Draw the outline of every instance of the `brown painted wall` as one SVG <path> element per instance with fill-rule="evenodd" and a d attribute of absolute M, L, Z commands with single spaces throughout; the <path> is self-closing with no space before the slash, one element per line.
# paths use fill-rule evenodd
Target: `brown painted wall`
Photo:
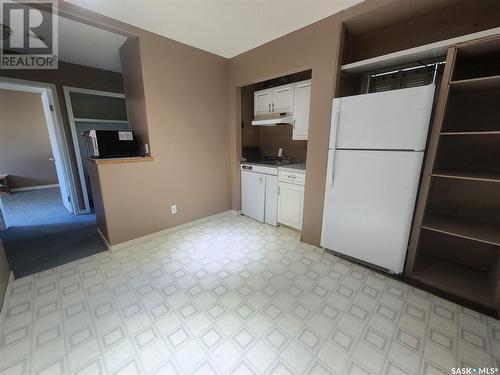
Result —
<path fill-rule="evenodd" d="M 80 183 L 71 135 L 68 115 L 66 109 L 66 104 L 64 98 L 63 86 L 67 86 L 123 93 L 122 75 L 114 72 L 67 63 L 59 62 L 59 69 L 55 70 L 0 70 L 0 77 L 7 77 L 24 80 L 51 83 L 56 85 L 58 99 L 60 108 L 71 161 L 76 179 L 76 184 L 78 191 L 79 201 L 83 209 L 83 197 L 80 188 Z"/>
<path fill-rule="evenodd" d="M 135 121 L 145 121 L 142 112 L 145 107 L 151 153 L 155 161 L 135 163 L 97 165 L 97 171 L 104 216 L 102 221 L 106 226 L 107 238 L 110 244 L 118 243 L 230 209 L 230 191 L 228 157 L 227 110 L 227 99 L 228 71 L 227 60 L 150 33 L 138 37 L 144 97 L 138 80 L 129 79 L 140 75 L 135 68 L 137 58 L 132 58 L 134 64 L 125 63 L 124 76 L 127 98 L 130 89 L 136 103 L 129 105 L 130 124 L 135 129 L 139 124 Z M 169 207 L 176 203 L 178 213 L 171 216 Z M 122 51 L 122 58 L 130 57 L 130 50 L 125 46 L 126 51 Z"/>
<path fill-rule="evenodd" d="M 130 128 L 135 131 L 138 141 L 141 146 L 141 152 L 145 153 L 144 144 L 149 144 L 149 135 L 145 103 L 145 98 L 143 76 L 143 72 L 141 60 L 141 53 L 138 38 L 129 38 L 120 49 L 124 89 L 126 93 L 127 111 L 127 115 Z M 151 154 L 151 147 L 149 151 Z"/>
<path fill-rule="evenodd" d="M 248 86 L 241 89 L 241 118 L 242 128 L 241 132 L 242 140 L 242 146 L 255 146 L 253 147 L 259 146 L 260 142 L 260 131 L 261 127 L 251 125 L 254 115 L 253 116 L 254 99 L 253 101 L 254 95 L 253 94 L 254 90 L 252 86 Z"/>
<path fill-rule="evenodd" d="M 292 126 L 288 126 L 269 127 L 263 127 L 260 131 L 259 136 L 260 134 L 259 145 L 264 155 L 277 156 L 279 148 L 283 148 L 285 153 L 288 158 L 305 162 L 306 161 L 307 145 L 307 141 L 297 140 L 292 140 L 292 136 L 293 130 Z"/>
<path fill-rule="evenodd" d="M 0 174 L 9 174 L 9 185 L 14 188 L 54 184 L 58 182 L 54 163 L 48 160 L 53 156 L 45 117 L 40 94 L 7 90 L 0 90 Z"/>

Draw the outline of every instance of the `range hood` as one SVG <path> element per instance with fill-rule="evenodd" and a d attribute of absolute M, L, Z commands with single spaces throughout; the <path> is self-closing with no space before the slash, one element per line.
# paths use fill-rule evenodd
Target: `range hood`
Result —
<path fill-rule="evenodd" d="M 270 126 L 287 125 L 291 125 L 293 122 L 293 115 L 289 113 L 281 113 L 283 114 L 279 114 L 271 116 L 256 116 L 252 122 L 252 125 L 257 126 Z"/>

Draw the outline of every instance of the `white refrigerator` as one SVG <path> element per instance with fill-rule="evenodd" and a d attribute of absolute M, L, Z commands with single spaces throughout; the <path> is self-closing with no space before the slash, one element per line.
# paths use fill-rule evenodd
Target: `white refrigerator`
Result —
<path fill-rule="evenodd" d="M 402 273 L 404 265 L 431 114 L 435 87 L 432 85 L 333 99 L 331 125 L 321 242 L 322 247 L 372 265 L 391 273 Z"/>

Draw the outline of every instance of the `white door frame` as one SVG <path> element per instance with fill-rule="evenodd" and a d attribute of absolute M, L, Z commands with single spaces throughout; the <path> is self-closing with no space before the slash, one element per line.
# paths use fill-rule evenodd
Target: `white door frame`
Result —
<path fill-rule="evenodd" d="M 69 157 L 69 150 L 66 139 L 57 92 L 56 85 L 49 83 L 16 79 L 5 77 L 0 77 L 0 88 L 3 89 L 17 91 L 32 92 L 41 94 L 45 115 L 52 117 L 53 122 L 48 119 L 46 122 L 53 152 L 57 162 L 60 162 L 60 168 L 62 172 L 62 178 L 58 178 L 59 180 L 60 189 L 68 193 L 67 199 L 70 200 L 69 204 L 63 204 L 73 213 L 79 214 L 77 194 L 75 182 L 76 182 Z M 55 115 L 53 117 L 51 109 Z M 63 201 L 66 198 L 62 196 Z"/>
<path fill-rule="evenodd" d="M 116 120 L 79 118 L 75 118 L 73 112 L 71 101 L 70 93 L 81 93 L 93 95 L 120 98 L 125 99 L 125 95 L 121 93 L 110 92 L 104 91 L 87 89 L 67 86 L 63 86 L 64 95 L 68 114 L 73 143 L 78 169 L 80 181 L 81 189 L 83 193 L 85 208 L 84 213 L 90 213 L 91 211 L 83 165 L 79 148 L 78 137 L 76 130 L 76 122 L 94 122 L 114 124 L 119 123 L 128 123 L 128 120 Z"/>
<path fill-rule="evenodd" d="M 2 200 L 0 198 L 0 231 L 2 231 L 7 229 L 7 225 L 4 214 L 4 209 Z"/>

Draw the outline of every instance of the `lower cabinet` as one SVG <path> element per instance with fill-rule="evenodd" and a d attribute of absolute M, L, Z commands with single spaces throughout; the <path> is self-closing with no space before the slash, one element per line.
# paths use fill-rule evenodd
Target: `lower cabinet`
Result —
<path fill-rule="evenodd" d="M 278 213 L 278 221 L 282 224 L 296 229 L 301 230 L 302 226 L 303 205 L 304 199 L 304 186 L 280 181 L 279 186 Z"/>

